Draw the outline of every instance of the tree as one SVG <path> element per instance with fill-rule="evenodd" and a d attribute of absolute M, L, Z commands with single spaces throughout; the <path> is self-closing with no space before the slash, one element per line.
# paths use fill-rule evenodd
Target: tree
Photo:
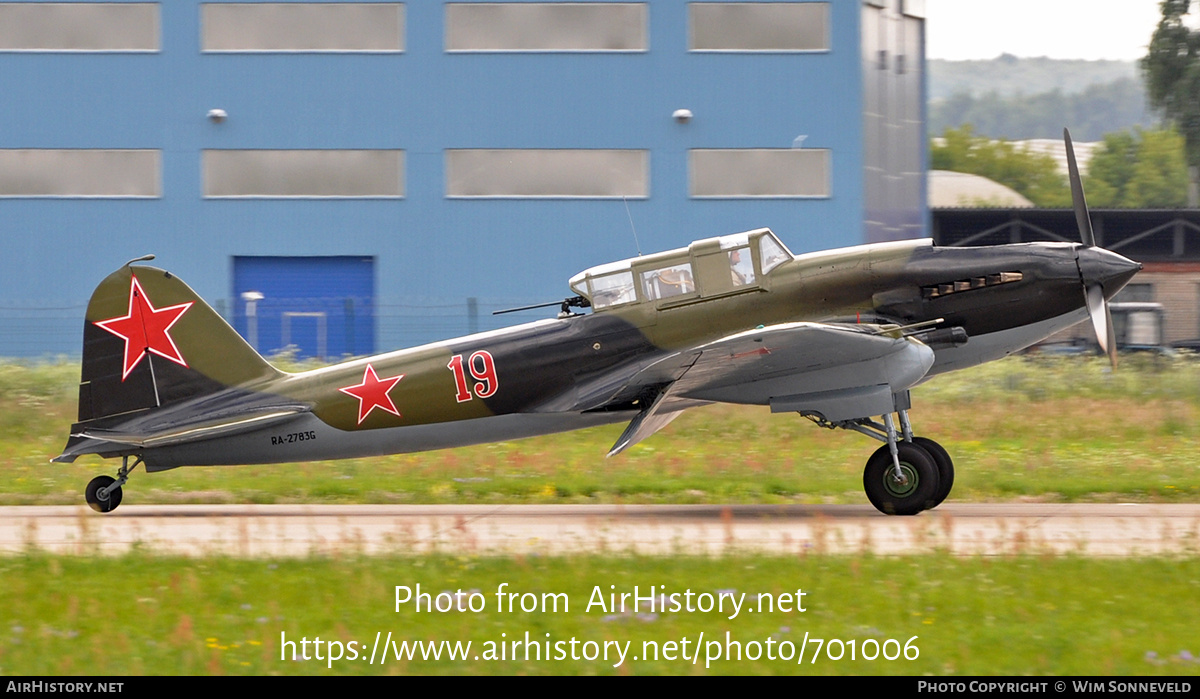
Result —
<path fill-rule="evenodd" d="M 1071 196 L 1066 177 L 1058 172 L 1056 163 L 1051 156 L 1032 152 L 1007 141 L 995 141 L 983 136 L 975 136 L 971 125 L 967 124 L 957 129 L 948 128 L 943 132 L 942 144 L 931 144 L 931 169 L 955 171 L 983 176 L 1010 187 L 1041 208 L 1066 208 L 1071 206 Z"/>
<path fill-rule="evenodd" d="M 1151 101 L 1174 124 L 1184 140 L 1189 170 L 1188 206 L 1200 206 L 1200 31 L 1193 31 L 1184 25 L 1183 17 L 1189 13 L 1190 0 L 1162 0 L 1162 17 L 1150 41 L 1148 53 L 1140 62 L 1146 78 L 1148 95 Z"/>
<path fill-rule="evenodd" d="M 1188 180 L 1183 140 L 1174 130 L 1135 130 L 1106 134 L 1103 143 L 1093 154 L 1089 164 L 1085 184 L 1089 204 L 1096 208 L 1176 208 L 1186 205 Z"/>

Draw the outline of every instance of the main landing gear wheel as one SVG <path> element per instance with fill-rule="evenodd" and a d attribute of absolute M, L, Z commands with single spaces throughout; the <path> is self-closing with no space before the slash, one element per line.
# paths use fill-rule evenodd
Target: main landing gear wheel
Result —
<path fill-rule="evenodd" d="M 932 506 L 939 492 L 939 469 L 930 453 L 923 448 L 910 442 L 897 442 L 900 475 L 897 474 L 889 447 L 885 444 L 868 459 L 864 472 L 863 483 L 868 499 L 882 513 L 894 515 L 915 515 Z"/>
<path fill-rule="evenodd" d="M 864 488 L 871 503 L 886 515 L 913 515 L 940 505 L 948 496 L 954 484 L 954 465 L 947 451 L 935 441 L 922 437 L 914 437 L 906 408 L 898 411 L 900 425 L 898 429 L 891 414 L 880 415 L 881 423 L 866 417 L 848 420 L 830 421 L 815 413 L 800 413 L 820 426 L 830 429 L 853 430 L 884 443 L 869 459 L 864 470 Z M 897 396 L 896 403 L 907 406 L 910 402 L 906 393 Z"/>
<path fill-rule="evenodd" d="M 122 490 L 120 486 L 112 487 L 117 480 L 107 475 L 101 475 L 90 481 L 85 492 L 85 498 L 88 505 L 97 512 L 106 513 L 110 512 L 118 507 L 122 499 Z"/>
<path fill-rule="evenodd" d="M 952 460 L 948 452 L 938 443 L 930 439 L 922 437 L 913 437 L 911 441 L 918 446 L 923 448 L 932 458 L 938 470 L 939 478 L 939 487 L 932 502 L 927 509 L 931 509 L 941 504 L 948 496 L 953 486 L 954 480 L 954 468 Z"/>

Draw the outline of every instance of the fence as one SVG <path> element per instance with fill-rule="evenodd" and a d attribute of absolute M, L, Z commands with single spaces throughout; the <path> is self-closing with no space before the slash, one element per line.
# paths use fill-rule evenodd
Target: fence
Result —
<path fill-rule="evenodd" d="M 348 305 L 346 299 L 286 299 L 273 306 L 262 303 L 255 310 L 258 337 L 253 338 L 244 302 L 219 299 L 212 304 L 216 310 L 265 355 L 281 350 L 289 343 L 298 346 L 300 356 L 322 356 L 329 358 L 394 350 L 483 331 L 493 330 L 537 319 L 554 317 L 558 310 L 553 307 L 496 316 L 493 311 L 552 300 L 523 298 L 470 298 L 460 299 L 403 297 L 370 301 L 357 299 Z M 29 358 L 80 357 L 82 347 L 82 329 L 87 304 L 41 307 L 9 303 L 0 307 L 0 356 Z M 324 321 L 324 353 L 320 342 L 322 317 Z"/>

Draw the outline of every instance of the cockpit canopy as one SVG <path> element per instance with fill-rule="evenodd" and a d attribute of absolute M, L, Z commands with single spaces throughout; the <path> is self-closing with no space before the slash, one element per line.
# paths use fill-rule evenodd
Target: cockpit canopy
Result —
<path fill-rule="evenodd" d="M 711 297 L 761 289 L 764 277 L 782 263 L 793 259 L 792 255 L 768 228 L 695 241 L 687 247 L 592 267 L 570 278 L 570 286 L 575 292 L 589 300 L 593 309 L 598 311 L 635 302 L 669 302 Z"/>

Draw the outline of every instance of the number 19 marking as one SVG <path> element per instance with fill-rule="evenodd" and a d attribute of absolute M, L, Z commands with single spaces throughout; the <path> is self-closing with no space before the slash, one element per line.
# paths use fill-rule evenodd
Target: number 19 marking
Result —
<path fill-rule="evenodd" d="M 463 354 L 454 355 L 446 366 L 454 373 L 457 391 L 456 396 L 457 402 L 461 403 L 469 401 L 474 397 L 487 398 L 495 394 L 498 388 L 498 380 L 494 360 L 489 352 L 481 350 L 474 353 L 464 362 Z M 468 389 L 467 371 L 476 380 L 473 386 L 474 394 Z"/>

